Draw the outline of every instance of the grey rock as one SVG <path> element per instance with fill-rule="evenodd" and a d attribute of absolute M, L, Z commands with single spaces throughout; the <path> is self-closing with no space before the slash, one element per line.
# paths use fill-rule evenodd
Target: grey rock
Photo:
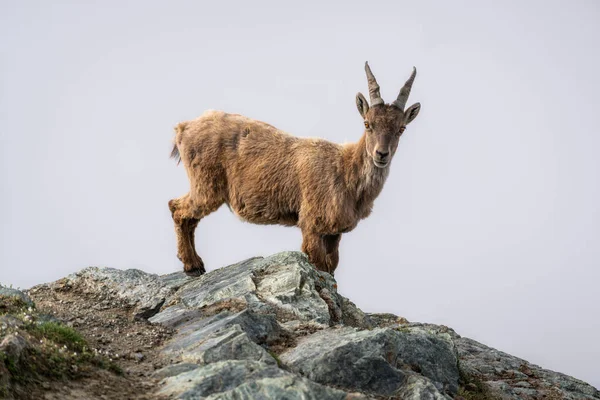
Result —
<path fill-rule="evenodd" d="M 77 286 L 89 293 L 95 294 L 99 300 L 108 302 L 116 299 L 126 306 L 134 307 L 136 318 L 146 319 L 157 313 L 170 295 L 183 284 L 184 280 L 178 275 L 169 275 L 162 277 L 135 269 L 122 270 L 109 268 L 88 267 L 74 274 L 68 275 L 63 285 Z"/>
<path fill-rule="evenodd" d="M 346 298 L 340 295 L 341 301 L 342 321 L 344 325 L 364 329 L 369 329 L 375 327 L 368 315 L 358 308 L 353 302 Z"/>
<path fill-rule="evenodd" d="M 8 329 L 20 328 L 24 326 L 24 324 L 22 320 L 12 315 L 8 314 L 9 315 L 4 315 L 0 316 L 0 333 L 3 333 Z"/>
<path fill-rule="evenodd" d="M 389 313 L 367 313 L 366 315 L 370 322 L 374 327 L 381 327 L 379 328 L 390 327 L 395 328 L 400 327 L 409 323 L 405 318 L 397 316 L 393 314 Z"/>
<path fill-rule="evenodd" d="M 399 329 L 403 330 L 407 329 L 410 330 L 416 328 L 418 328 L 436 335 L 444 335 L 454 340 L 461 338 L 454 330 L 444 325 L 438 325 L 426 323 L 407 322 L 406 324 L 400 324 Z"/>
<path fill-rule="evenodd" d="M 151 375 L 157 379 L 162 379 L 171 377 L 194 370 L 200 368 L 201 366 L 197 364 L 191 363 L 180 363 L 176 364 L 172 364 L 157 370 Z"/>
<path fill-rule="evenodd" d="M 197 369 L 164 379 L 161 383 L 163 386 L 158 394 L 180 399 L 273 399 L 299 399 L 329 400 L 356 399 L 364 399 L 359 395 L 351 396 L 345 392 L 320 385 L 284 371 L 275 366 L 253 361 L 224 361 L 210 364 Z"/>
<path fill-rule="evenodd" d="M 173 273 L 164 275 L 160 275 L 158 278 L 163 286 L 165 286 L 173 290 L 177 290 L 178 289 L 185 284 L 190 282 L 192 279 L 183 272 L 177 272 Z"/>
<path fill-rule="evenodd" d="M 214 394 L 206 398 L 208 400 L 234 400 L 245 399 L 268 400 L 279 400 L 283 399 L 290 400 L 365 400 L 369 398 L 359 393 L 347 393 L 343 391 L 323 386 L 292 374 L 286 374 L 285 376 L 274 378 L 265 378 L 248 381 L 233 389 L 222 393 Z"/>
<path fill-rule="evenodd" d="M 391 330 L 376 329 L 372 331 L 358 331 L 353 328 L 325 329 L 300 340 L 295 348 L 289 350 L 280 355 L 281 362 L 293 371 L 316 382 L 352 390 L 361 390 L 382 395 L 390 395 L 400 388 L 405 378 L 405 374 L 393 365 L 396 354 L 396 348 L 394 344 L 396 334 Z"/>
<path fill-rule="evenodd" d="M 329 325 L 341 322 L 342 315 L 341 306 L 341 297 L 337 294 L 335 281 L 329 274 L 316 270 L 308 261 L 305 254 L 297 252 L 283 252 L 267 258 L 257 267 L 256 279 L 257 293 L 261 300 L 276 306 L 281 309 L 289 312 L 293 319 L 316 322 Z"/>
<path fill-rule="evenodd" d="M 202 364 L 207 364 L 219 361 L 228 360 L 250 360 L 261 361 L 267 364 L 275 364 L 276 362 L 273 357 L 268 354 L 266 350 L 249 339 L 247 334 L 243 332 L 238 324 L 229 328 L 214 333 L 203 338 L 199 341 L 184 349 L 179 354 L 179 359 L 184 362 Z M 168 355 L 168 351 L 163 352 Z"/>
<path fill-rule="evenodd" d="M 398 362 L 432 380 L 439 390 L 447 393 L 456 394 L 458 387 L 459 376 L 457 351 L 450 333 L 443 329 L 433 329 L 416 325 L 393 330 L 399 334 L 396 342 L 398 350 Z"/>
<path fill-rule="evenodd" d="M 266 258 L 252 258 L 239 263 L 212 271 L 198 278 L 184 283 L 177 292 L 173 301 L 189 309 L 199 309 L 206 308 L 227 300 L 236 299 L 245 303 L 250 308 L 257 312 L 267 313 L 271 312 L 276 314 L 279 321 L 284 322 L 291 320 L 311 321 L 327 325 L 341 323 L 343 319 L 343 301 L 336 289 L 336 283 L 330 275 L 316 270 L 308 261 L 306 256 L 299 252 L 282 252 Z M 357 310 L 347 303 L 347 308 L 356 314 L 353 318 L 359 321 L 363 318 Z M 182 308 L 169 311 L 183 313 Z"/>
<path fill-rule="evenodd" d="M 441 389 L 453 394 L 458 390 L 458 381 L 459 377 L 455 352 L 452 342 L 448 339 L 417 329 L 407 332 L 400 332 L 393 329 L 384 328 L 362 331 L 347 327 L 336 329 L 325 329 L 298 341 L 297 346 L 283 353 L 280 357 L 281 361 L 292 370 L 314 381 L 347 389 L 360 390 L 381 395 L 391 395 L 403 385 L 406 375 L 405 371 L 416 370 L 424 376 L 429 378 Z"/>
<path fill-rule="evenodd" d="M 415 374 L 411 374 L 407 378 L 406 382 L 396 394 L 397 397 L 404 400 L 449 400 L 453 397 L 441 393 L 431 381 L 421 376 Z"/>
<path fill-rule="evenodd" d="M 9 358 L 13 360 L 18 360 L 25 349 L 29 347 L 28 341 L 21 335 L 16 332 L 8 335 L 0 342 L 0 353 L 4 354 Z"/>
<path fill-rule="evenodd" d="M 223 312 L 209 318 L 200 318 L 179 327 L 177 334 L 165 346 L 162 352 L 165 356 L 173 360 L 203 364 L 226 360 L 254 360 L 274 364 L 275 360 L 269 355 L 265 349 L 257 344 L 273 342 L 278 336 L 280 329 L 273 316 L 257 315 L 247 309 L 238 313 Z"/>
<path fill-rule="evenodd" d="M 196 309 L 190 309 L 182 304 L 177 304 L 164 308 L 158 313 L 148 319 L 149 322 L 156 323 L 171 327 L 175 327 L 178 325 L 197 319 L 203 315 L 201 311 Z"/>
<path fill-rule="evenodd" d="M 1 286 L 0 284 L 0 296 L 10 297 L 17 298 L 21 300 L 28 305 L 33 305 L 33 302 L 28 295 L 20 290 L 14 288 Z"/>
<path fill-rule="evenodd" d="M 185 341 L 195 341 L 209 334 L 234 325 L 239 325 L 246 334 L 255 342 L 261 344 L 275 342 L 279 337 L 281 329 L 274 317 L 270 315 L 257 314 L 249 310 L 244 310 L 236 313 L 224 311 L 212 316 L 204 317 L 200 315 L 196 318 L 192 319 L 184 324 L 178 326 L 178 332 L 173 342 L 181 343 Z"/>
<path fill-rule="evenodd" d="M 463 374 L 468 377 L 475 377 L 483 382 L 494 396 L 504 399 L 552 398 L 571 399 L 600 399 L 600 392 L 592 386 L 575 378 L 559 373 L 547 370 L 519 358 L 486 346 L 472 339 L 457 337 L 454 341 L 458 351 L 460 368 Z"/>
<path fill-rule="evenodd" d="M 202 308 L 226 299 L 237 298 L 243 299 L 246 295 L 254 293 L 256 288 L 253 281 L 253 269 L 257 263 L 261 263 L 262 258 L 252 258 L 233 265 L 217 269 L 190 281 L 179 289 L 176 299 L 188 308 Z"/>
<path fill-rule="evenodd" d="M 48 286 L 64 292 L 74 287 L 95 299 L 98 308 L 133 307 L 138 317 L 173 328 L 175 333 L 163 346 L 155 367 L 171 364 L 155 372 L 154 377 L 162 380 L 160 394 L 170 398 L 199 399 L 363 399 L 367 397 L 440 400 L 453 398 L 458 393 L 459 375 L 467 397 L 471 394 L 506 399 L 562 398 L 567 399 L 600 399 L 598 390 L 579 380 L 544 369 L 461 336 L 446 326 L 411 322 L 392 314 L 365 314 L 352 302 L 339 294 L 335 280 L 329 274 L 315 270 L 303 253 L 284 252 L 265 258 L 254 258 L 212 271 L 198 278 L 190 278 L 181 272 L 159 276 L 136 270 L 123 271 L 107 268 L 88 268 Z M 27 343 L 16 337 L 6 336 L 0 349 L 19 355 Z M 16 322 L 6 316 L 0 318 L 0 323 L 5 335 Z M 19 297 L 26 294 L 12 289 L 10 295 Z M 483 386 L 489 393 L 480 393 Z"/>
<path fill-rule="evenodd" d="M 186 372 L 167 378 L 161 382 L 162 387 L 157 394 L 183 399 L 201 399 L 216 393 L 221 393 L 235 388 L 247 381 L 284 376 L 285 372 L 273 365 L 269 365 L 255 361 L 228 360 L 214 363 Z"/>
<path fill-rule="evenodd" d="M 56 324 L 64 323 L 64 321 L 62 321 L 54 316 L 50 314 L 39 314 L 36 319 L 36 322 L 38 325 L 48 323 L 58 323 Z"/>

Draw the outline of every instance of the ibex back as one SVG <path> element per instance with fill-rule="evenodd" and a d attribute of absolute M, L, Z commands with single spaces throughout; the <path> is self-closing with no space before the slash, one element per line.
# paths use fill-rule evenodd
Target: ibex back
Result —
<path fill-rule="evenodd" d="M 178 255 L 188 275 L 202 275 L 205 271 L 203 261 L 195 250 L 194 233 L 199 221 L 226 203 L 232 212 L 244 220 L 258 224 L 276 224 L 300 227 L 303 236 L 302 249 L 316 268 L 333 274 L 338 264 L 338 247 L 342 234 L 353 230 L 359 222 L 371 213 L 374 200 L 381 192 L 400 138 L 406 127 L 419 113 L 421 104 L 417 103 L 404 110 L 416 73 L 415 68 L 394 102 L 386 105 L 380 96 L 379 87 L 369 67 L 365 64 L 371 102 L 371 107 L 360 92 L 356 97 L 356 104 L 364 122 L 364 133 L 357 143 L 341 145 L 324 140 L 294 137 L 268 124 L 239 115 L 216 111 L 208 111 L 198 118 L 177 125 L 172 156 L 182 161 L 190 182 L 190 193 L 169 202 L 177 237 Z"/>

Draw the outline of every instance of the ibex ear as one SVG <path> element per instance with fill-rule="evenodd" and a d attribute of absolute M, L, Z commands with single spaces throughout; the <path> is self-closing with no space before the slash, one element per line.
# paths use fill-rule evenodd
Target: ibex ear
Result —
<path fill-rule="evenodd" d="M 369 109 L 369 106 L 367 101 L 363 95 L 359 92 L 356 96 L 356 104 L 359 112 L 364 119 Z"/>
<path fill-rule="evenodd" d="M 405 120 L 404 124 L 407 125 L 413 120 L 415 119 L 419 112 L 421 107 L 420 103 L 415 103 L 406 110 L 405 111 Z"/>

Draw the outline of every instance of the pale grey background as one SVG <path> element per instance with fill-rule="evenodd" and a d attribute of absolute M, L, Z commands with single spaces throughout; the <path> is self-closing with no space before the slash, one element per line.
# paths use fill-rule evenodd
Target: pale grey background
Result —
<path fill-rule="evenodd" d="M 362 64 L 369 59 L 387 101 L 393 100 L 414 64 L 419 71 L 409 103 L 421 101 L 423 110 L 402 138 L 389 179 L 371 217 L 342 239 L 339 289 L 365 310 L 394 312 L 411 320 L 447 324 L 461 334 L 550 368 L 600 385 L 600 329 L 598 287 L 600 256 L 600 201 L 598 112 L 600 57 L 600 4 L 596 1 L 550 2 L 400 2 L 311 3 L 255 2 L 35 2 L 2 0 L 0 9 L 1 263 L 0 281 L 24 287 L 53 280 L 89 265 L 136 268 L 161 274 L 180 270 L 167 201 L 188 191 L 185 171 L 168 158 L 174 125 L 212 108 L 247 114 L 300 136 L 319 136 L 339 142 L 358 140 L 363 126 L 353 101 L 357 91 L 368 92 Z M 249 257 L 300 248 L 300 231 L 289 228 L 243 224 L 224 208 L 199 224 L 197 246 L 209 270 Z"/>

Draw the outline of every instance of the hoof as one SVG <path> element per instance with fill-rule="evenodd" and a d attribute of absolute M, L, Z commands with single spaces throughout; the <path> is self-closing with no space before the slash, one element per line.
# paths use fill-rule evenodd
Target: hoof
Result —
<path fill-rule="evenodd" d="M 184 269 L 185 274 L 190 277 L 198 277 L 204 274 L 206 272 L 202 269 L 194 268 L 196 269 Z"/>
<path fill-rule="evenodd" d="M 184 270 L 185 274 L 191 277 L 197 277 L 202 275 L 206 272 L 204 266 L 203 262 L 201 260 L 197 260 L 200 262 L 197 262 L 191 265 L 184 265 Z"/>

